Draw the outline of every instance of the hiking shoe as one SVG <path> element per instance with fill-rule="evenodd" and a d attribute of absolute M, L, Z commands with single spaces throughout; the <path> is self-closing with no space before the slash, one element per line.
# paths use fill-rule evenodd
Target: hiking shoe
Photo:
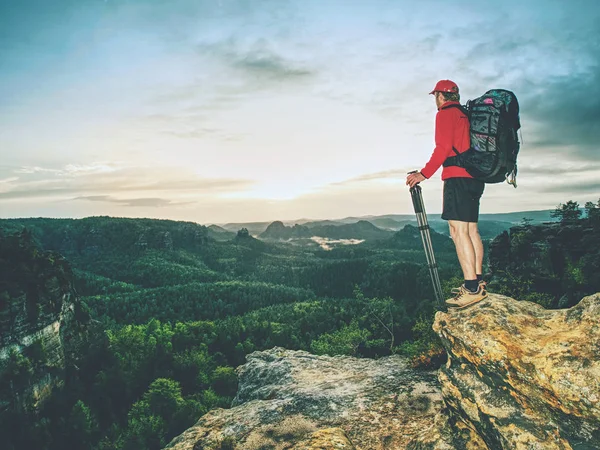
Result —
<path fill-rule="evenodd" d="M 451 299 L 446 300 L 446 303 L 449 307 L 454 308 L 461 309 L 479 302 L 487 297 L 488 295 L 485 287 L 480 284 L 477 291 L 473 293 L 466 289 L 464 285 L 462 285 L 458 288 L 451 291 L 455 294 L 455 297 Z"/>

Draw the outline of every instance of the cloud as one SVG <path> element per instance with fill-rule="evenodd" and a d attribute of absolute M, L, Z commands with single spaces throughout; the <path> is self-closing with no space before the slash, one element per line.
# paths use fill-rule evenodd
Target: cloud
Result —
<path fill-rule="evenodd" d="M 314 70 L 281 55 L 271 48 L 272 44 L 264 39 L 258 39 L 251 43 L 247 44 L 231 36 L 229 39 L 212 44 L 203 44 L 198 47 L 198 51 L 202 54 L 214 56 L 233 67 L 253 77 L 266 77 L 271 80 L 282 81 L 296 80 L 314 75 Z"/>
<path fill-rule="evenodd" d="M 97 196 L 80 196 L 73 199 L 74 200 L 85 200 L 97 202 L 104 202 L 115 203 L 123 206 L 134 207 L 162 207 L 184 205 L 192 204 L 196 202 L 174 202 L 171 200 L 159 198 L 146 198 L 124 199 L 119 199 L 106 195 L 99 195 Z"/>
<path fill-rule="evenodd" d="M 575 182 L 568 182 L 564 183 L 558 182 L 549 183 L 545 186 L 541 187 L 540 190 L 545 193 L 559 193 L 565 195 L 571 195 L 569 194 L 577 195 L 590 194 L 598 196 L 600 192 L 600 181 L 577 181 Z"/>
<path fill-rule="evenodd" d="M 522 108 L 526 117 L 535 122 L 538 140 L 534 140 L 531 145 L 540 148 L 546 147 L 553 143 L 558 146 L 569 146 L 569 154 L 564 154 L 565 158 L 592 161 L 600 161 L 600 153 L 598 149 L 600 138 L 600 97 L 592 95 L 600 84 L 600 65 L 597 64 L 584 72 L 574 74 L 569 76 L 549 77 L 543 81 L 543 87 L 535 95 L 523 97 Z M 597 54 L 600 60 L 600 50 Z"/>
<path fill-rule="evenodd" d="M 527 176 L 555 176 L 574 175 L 592 172 L 597 172 L 600 179 L 600 163 L 591 163 L 587 162 L 575 163 L 569 161 L 567 162 L 561 162 L 552 164 L 548 163 L 537 165 L 519 167 L 519 174 Z"/>
<path fill-rule="evenodd" d="M 0 193 L 0 199 L 14 199 L 62 197 L 92 193 L 98 193 L 102 195 L 92 197 L 97 198 L 111 194 L 122 194 L 136 192 L 170 192 L 179 195 L 210 196 L 216 197 L 223 193 L 243 191 L 255 184 L 253 180 L 232 178 L 203 178 L 180 168 L 156 167 L 132 167 L 113 164 L 110 170 L 101 170 L 102 165 L 77 166 L 69 165 L 62 168 L 43 168 L 39 167 L 34 170 L 27 168 L 13 170 L 21 175 L 19 179 L 6 184 L 10 187 Z"/>
<path fill-rule="evenodd" d="M 283 88 L 292 87 L 296 90 L 315 79 L 316 71 L 305 62 L 296 60 L 291 49 L 287 49 L 281 45 L 276 50 L 274 41 L 259 37 L 242 39 L 234 36 L 215 42 L 205 42 L 197 45 L 196 51 L 199 56 L 206 60 L 207 68 L 214 70 L 214 76 L 211 82 L 214 92 L 209 106 L 226 107 L 248 98 L 249 95 L 265 91 L 278 91 Z M 193 87 L 199 93 L 206 84 Z"/>
<path fill-rule="evenodd" d="M 242 133 L 238 133 L 228 132 L 222 129 L 199 127 L 197 128 L 191 127 L 187 129 L 177 130 L 164 130 L 163 133 L 172 136 L 182 139 L 203 139 L 210 138 L 225 141 L 238 141 L 249 135 Z"/>
<path fill-rule="evenodd" d="M 317 80 L 318 72 L 312 63 L 294 53 L 293 44 L 283 44 L 272 39 L 258 35 L 239 37 L 235 31 L 227 37 L 209 40 L 206 36 L 201 42 L 185 43 L 193 49 L 186 63 L 189 67 L 178 67 L 191 74 L 178 82 L 166 84 L 156 91 L 150 101 L 150 109 L 159 109 L 159 113 L 148 114 L 142 119 L 151 121 L 161 133 L 183 139 L 211 139 L 221 141 L 238 141 L 248 138 L 247 134 L 231 131 L 231 124 L 218 123 L 220 112 L 233 110 L 250 103 L 259 96 L 271 95 L 276 96 L 286 92 L 297 94 L 302 90 L 307 90 Z"/>
<path fill-rule="evenodd" d="M 13 172 L 19 174 L 53 174 L 58 176 L 65 175 L 82 175 L 96 173 L 102 173 L 111 172 L 117 170 L 116 163 L 114 162 L 103 162 L 101 163 L 95 163 L 87 165 L 75 164 L 68 164 L 61 169 L 51 168 L 47 168 L 36 166 L 24 166 L 14 169 Z"/>
<path fill-rule="evenodd" d="M 393 179 L 397 180 L 406 178 L 407 174 L 410 171 L 407 169 L 392 169 L 389 170 L 365 174 L 338 182 L 329 183 L 327 186 L 344 186 L 356 184 L 371 181 L 378 180 Z"/>
<path fill-rule="evenodd" d="M 60 171 L 61 170 L 44 168 L 36 166 L 24 166 L 22 167 L 14 170 L 13 172 L 19 174 L 26 174 L 47 173 L 60 173 Z"/>

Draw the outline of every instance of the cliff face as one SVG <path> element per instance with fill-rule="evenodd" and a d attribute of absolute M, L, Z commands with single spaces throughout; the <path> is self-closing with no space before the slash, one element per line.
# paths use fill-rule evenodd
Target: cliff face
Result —
<path fill-rule="evenodd" d="M 7 364 L 15 352 L 21 354 L 29 354 L 33 346 L 43 349 L 43 359 L 36 359 L 31 362 L 32 372 L 27 384 L 21 385 L 22 389 L 15 389 L 12 394 L 19 404 L 17 407 L 24 407 L 29 404 L 35 408 L 45 400 L 55 387 L 62 385 L 66 363 L 65 345 L 72 332 L 69 328 L 72 326 L 74 305 L 70 294 L 63 294 L 57 299 L 62 304 L 60 312 L 54 315 L 45 315 L 43 319 L 32 323 L 22 317 L 26 316 L 23 310 L 16 318 L 13 323 L 12 331 L 2 336 L 3 344 L 0 348 L 0 362 Z M 7 407 L 11 402 L 0 402 L 0 407 Z"/>
<path fill-rule="evenodd" d="M 277 347 L 266 351 L 253 353 L 247 356 L 247 363 L 238 368 L 239 388 L 231 409 L 216 409 L 203 416 L 196 425 L 173 440 L 166 448 L 179 450 L 218 449 L 232 448 L 241 449 L 385 449 L 402 448 L 425 427 L 431 425 L 436 412 L 440 409 L 441 399 L 434 372 L 424 372 L 411 369 L 405 359 L 399 356 L 391 356 L 377 360 L 346 357 L 316 356 L 303 351 L 292 351 Z"/>
<path fill-rule="evenodd" d="M 447 366 L 439 370 L 439 380 L 446 408 L 438 417 L 437 424 L 409 447 L 413 449 L 570 449 L 600 449 L 600 294 L 584 298 L 578 305 L 569 309 L 547 310 L 534 303 L 516 301 L 507 297 L 494 295 L 469 309 L 437 313 L 434 328 L 440 335 L 449 356 Z"/>
<path fill-rule="evenodd" d="M 66 261 L 56 254 L 40 252 L 26 233 L 13 236 L 0 236 L 0 388 L 2 392 L 0 408 L 17 408 L 36 407 L 51 393 L 52 389 L 63 382 L 66 363 L 69 358 L 76 356 L 74 346 L 82 326 L 76 316 L 76 309 L 79 316 L 83 315 L 71 283 L 70 269 Z"/>

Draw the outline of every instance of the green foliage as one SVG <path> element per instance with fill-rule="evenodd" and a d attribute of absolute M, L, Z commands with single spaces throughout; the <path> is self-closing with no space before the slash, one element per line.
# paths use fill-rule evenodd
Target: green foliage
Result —
<path fill-rule="evenodd" d="M 432 327 L 434 316 L 425 317 L 421 316 L 417 320 L 412 329 L 413 335 L 413 340 L 403 342 L 396 351 L 408 357 L 413 367 L 417 368 L 432 369 L 436 369 L 447 360 L 447 355 L 445 350 L 438 335 L 433 331 Z"/>
<path fill-rule="evenodd" d="M 133 284 L 119 281 L 93 273 L 76 269 L 73 270 L 75 287 L 79 295 L 86 296 L 103 295 L 134 291 L 140 288 Z"/>
<path fill-rule="evenodd" d="M 8 353 L 8 357 L 0 362 L 0 392 L 13 396 L 28 386 L 34 371 L 34 366 L 29 358 L 13 347 Z M 2 398 L 8 398 L 3 395 Z"/>
<path fill-rule="evenodd" d="M 32 363 L 35 367 L 43 367 L 47 360 L 47 352 L 42 339 L 40 337 L 34 341 L 29 346 L 25 348 L 23 352 L 25 356 L 29 358 Z"/>
<path fill-rule="evenodd" d="M 556 208 L 551 214 L 552 217 L 557 218 L 562 222 L 570 222 L 578 220 L 582 214 L 578 203 L 574 201 L 570 200 L 563 204 L 559 204 Z"/>
<path fill-rule="evenodd" d="M 497 250 L 503 255 L 496 255 L 494 277 L 490 287 L 493 291 L 521 300 L 533 301 L 547 308 L 563 308 L 572 306 L 584 296 L 597 292 L 600 288 L 600 234 L 597 227 L 600 223 L 594 219 L 598 207 L 591 202 L 586 203 L 587 219 L 579 219 L 581 212 L 577 203 L 569 200 L 566 204 L 560 205 L 555 212 L 562 221 L 560 228 L 532 226 L 513 229 L 510 236 L 502 246 L 504 250 Z M 509 241 L 511 248 L 504 248 Z"/>
<path fill-rule="evenodd" d="M 164 420 L 160 417 L 153 415 L 148 415 L 145 405 L 135 404 L 128 418 L 128 427 L 122 438 L 122 444 L 118 447 L 124 450 L 158 450 L 164 447 L 166 443 L 166 439 L 164 437 L 167 426 Z"/>
<path fill-rule="evenodd" d="M 174 355 L 173 364 L 173 373 L 181 383 L 185 392 L 197 392 L 208 387 L 210 380 L 210 375 L 215 364 L 212 358 L 208 353 L 206 346 L 199 348 L 190 349 Z"/>
<path fill-rule="evenodd" d="M 600 221 L 600 198 L 596 204 L 592 203 L 594 202 L 589 201 L 585 203 L 586 216 L 589 221 L 597 225 Z"/>
<path fill-rule="evenodd" d="M 150 289 L 141 289 L 136 291 L 102 296 L 87 297 L 85 300 L 94 315 L 108 317 L 120 323 L 143 323 L 153 318 L 163 321 L 182 321 L 223 318 L 228 316 L 239 315 L 251 310 L 278 303 L 288 303 L 305 300 L 314 296 L 312 292 L 307 290 L 262 282 L 228 281 L 211 283 L 193 283 Z"/>
<path fill-rule="evenodd" d="M 101 397 L 92 402 L 101 415 L 100 422 L 120 422 L 126 418 L 126 427 L 98 443 L 100 448 L 133 449 L 158 449 L 164 447 L 168 441 L 191 425 L 203 414 L 212 408 L 229 406 L 233 368 L 225 366 L 220 367 L 208 353 L 208 346 L 215 338 L 215 325 L 209 322 L 178 323 L 173 326 L 152 320 L 144 325 L 127 325 L 115 330 L 107 330 L 107 356 L 93 388 Z M 225 397 L 212 390 L 209 385 L 218 386 Z M 103 417 L 109 411 L 118 417 Z"/>
<path fill-rule="evenodd" d="M 79 399 L 73 406 L 68 418 L 69 430 L 67 441 L 67 448 L 91 448 L 94 435 L 97 431 L 97 422 L 91 410 L 86 404 Z"/>
<path fill-rule="evenodd" d="M 363 345 L 372 334 L 367 330 L 360 328 L 357 320 L 352 320 L 351 323 L 332 333 L 325 333 L 311 343 L 311 349 L 315 354 L 341 355 L 356 356 L 358 348 L 362 343 Z"/>
<path fill-rule="evenodd" d="M 442 282 L 442 288 L 444 299 L 446 299 L 454 297 L 452 290 L 460 286 L 464 283 L 464 279 L 462 275 L 455 275 L 447 279 Z"/>
<path fill-rule="evenodd" d="M 181 394 L 181 389 L 180 384 L 170 379 L 163 378 L 159 378 L 150 385 L 149 389 L 144 395 L 141 404 L 147 407 L 149 413 L 166 419 L 174 415 L 179 408 L 183 405 L 184 400 Z"/>
<path fill-rule="evenodd" d="M 523 217 L 521 222 L 520 225 L 525 227 L 531 225 L 533 221 L 533 218 Z"/>
<path fill-rule="evenodd" d="M 234 369 L 232 367 L 224 366 L 218 366 L 214 371 L 212 375 L 212 387 L 219 396 L 232 397 L 236 395 L 238 384 L 237 376 Z"/>
<path fill-rule="evenodd" d="M 26 229 L 18 233 L 6 236 L 0 237 L 0 312 L 4 313 L 4 320 L 0 316 L 0 330 L 4 331 L 3 326 L 19 313 L 22 303 L 13 301 L 13 299 L 24 299 L 26 316 L 30 322 L 34 322 L 43 314 L 49 314 L 56 313 L 61 304 L 57 300 L 61 293 L 66 293 L 71 276 L 71 269 L 66 260 L 56 253 L 41 251 L 35 241 L 31 232 Z M 52 296 L 47 294 L 54 291 L 58 292 Z"/>

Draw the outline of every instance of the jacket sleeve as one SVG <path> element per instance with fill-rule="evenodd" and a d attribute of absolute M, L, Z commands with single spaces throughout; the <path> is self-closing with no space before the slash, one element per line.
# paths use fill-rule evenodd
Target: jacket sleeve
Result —
<path fill-rule="evenodd" d="M 445 112 L 440 111 L 436 114 L 435 135 L 435 148 L 429 160 L 421 172 L 427 179 L 433 176 L 448 156 L 452 148 L 452 135 L 453 131 L 452 124 L 452 115 Z"/>

